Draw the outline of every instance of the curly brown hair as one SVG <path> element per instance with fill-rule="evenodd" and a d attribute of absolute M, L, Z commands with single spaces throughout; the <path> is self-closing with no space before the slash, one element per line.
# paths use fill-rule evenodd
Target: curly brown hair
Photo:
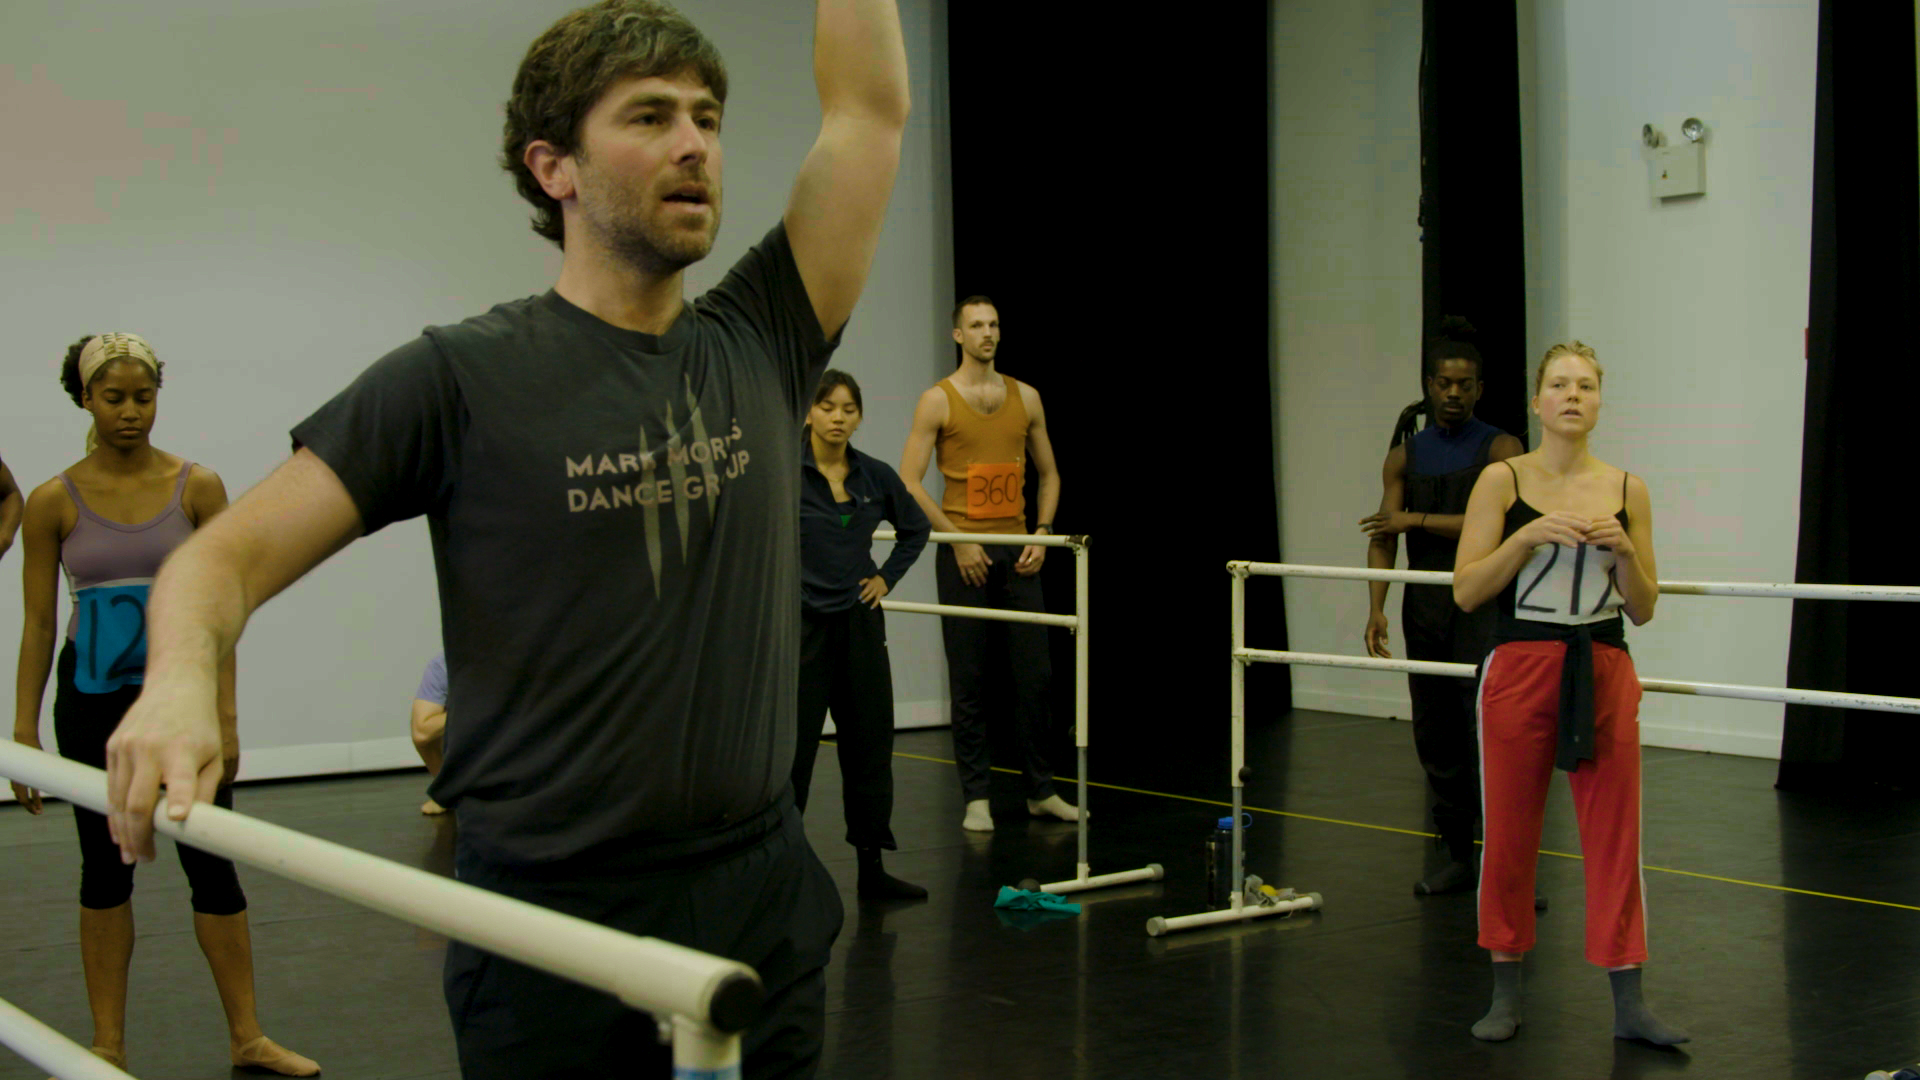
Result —
<path fill-rule="evenodd" d="M 531 229 L 564 249 L 564 226 L 559 202 L 547 194 L 523 161 L 526 147 L 537 140 L 551 143 L 562 155 L 579 153 L 578 130 L 587 113 L 613 83 L 626 78 L 693 74 L 724 105 L 727 95 L 727 72 L 718 50 L 696 27 L 669 4 L 655 0 L 606 0 L 564 16 L 532 43 L 516 75 L 506 111 L 500 166 L 513 175 L 519 194 L 534 206 Z"/>

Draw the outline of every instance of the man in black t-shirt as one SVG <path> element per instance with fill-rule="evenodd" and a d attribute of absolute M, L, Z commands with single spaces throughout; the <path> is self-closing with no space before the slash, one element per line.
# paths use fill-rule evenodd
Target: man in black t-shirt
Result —
<path fill-rule="evenodd" d="M 834 886 L 807 845 L 788 792 L 797 702 L 799 421 L 869 272 L 897 163 L 908 106 L 904 45 L 894 0 L 821 4 L 814 54 L 824 122 L 782 218 L 708 294 L 683 302 L 683 269 L 708 253 L 721 215 L 721 122 L 727 79 L 716 50 L 678 14 L 646 0 L 610 0 L 561 19 L 528 50 L 509 103 L 503 162 L 536 210 L 534 229 L 564 248 L 557 286 L 401 345 L 294 430 L 295 457 L 177 552 L 155 585 L 147 688 L 110 747 L 110 800 L 122 850 L 149 857 L 156 782 L 167 781 L 169 814 L 181 817 L 219 747 L 211 706 L 215 665 L 258 605 L 353 539 L 410 516 L 428 517 L 439 583 L 453 713 L 461 723 L 430 793 L 458 817 L 457 874 L 462 880 L 617 927 L 732 957 L 756 966 L 768 989 L 768 1018 L 746 1035 L 747 1075 L 811 1076 L 824 1028 L 824 966 L 842 914 Z M 598 994 L 458 944 L 449 948 L 446 984 L 465 1077 L 596 1076 L 666 1070 L 650 1019 Z"/>

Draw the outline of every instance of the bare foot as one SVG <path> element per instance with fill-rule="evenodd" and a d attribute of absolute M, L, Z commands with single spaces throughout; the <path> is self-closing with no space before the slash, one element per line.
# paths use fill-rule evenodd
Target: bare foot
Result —
<path fill-rule="evenodd" d="M 420 808 L 421 814 L 431 816 L 445 814 L 447 809 L 430 798 Z"/>
<path fill-rule="evenodd" d="M 235 1067 L 262 1069 L 282 1075 L 303 1077 L 319 1075 L 321 1068 L 316 1062 L 285 1049 L 264 1035 L 242 1045 L 231 1047 L 231 1061 Z"/>

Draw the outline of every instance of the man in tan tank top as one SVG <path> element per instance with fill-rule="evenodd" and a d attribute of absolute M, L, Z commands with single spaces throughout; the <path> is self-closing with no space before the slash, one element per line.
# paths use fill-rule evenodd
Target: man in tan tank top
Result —
<path fill-rule="evenodd" d="M 1038 391 L 995 370 L 1000 328 L 996 306 L 985 296 L 971 296 L 955 308 L 953 337 L 963 350 L 959 369 L 920 397 L 898 471 L 936 531 L 1009 534 L 1049 533 L 1061 488 Z M 1056 795 L 1040 743 L 1049 727 L 1050 660 L 1045 626 L 943 617 L 943 636 L 949 668 L 954 744 L 966 806 L 964 829 L 991 832 L 987 698 L 994 670 L 1010 672 L 1014 694 L 1013 711 L 1030 815 L 1076 821 L 1079 811 Z M 1045 547 L 943 543 L 936 554 L 936 579 L 940 604 L 1044 612 L 1040 573 Z M 1028 527 L 1025 471 L 1029 456 L 1039 476 L 1034 525 Z M 935 500 L 922 483 L 932 455 L 945 481 L 942 498 Z"/>

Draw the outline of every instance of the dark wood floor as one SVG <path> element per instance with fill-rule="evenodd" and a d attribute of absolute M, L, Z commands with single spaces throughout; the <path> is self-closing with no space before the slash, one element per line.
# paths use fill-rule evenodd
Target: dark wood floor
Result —
<path fill-rule="evenodd" d="M 1474 948 L 1472 896 L 1417 899 L 1409 887 L 1431 852 L 1408 724 L 1304 712 L 1250 730 L 1250 869 L 1273 883 L 1325 894 L 1324 913 L 1149 939 L 1145 919 L 1202 910 L 1203 841 L 1226 793 L 1224 756 L 1213 747 L 1096 751 L 1090 775 L 1102 784 L 1091 795 L 1095 873 L 1162 862 L 1166 881 L 1085 894 L 1082 915 L 1026 926 L 990 906 L 999 885 L 1073 875 L 1074 827 L 1026 820 L 1014 776 L 1002 776 L 994 835 L 963 834 L 946 731 L 903 734 L 898 745 L 895 873 L 932 889 L 928 902 L 862 906 L 853 898 L 853 853 L 842 841 L 834 754 L 822 751 L 808 831 L 844 891 L 848 915 L 831 967 L 824 1076 L 851 1078 L 1444 1078 L 1747 1077 L 1841 1080 L 1920 1058 L 1920 802 L 1863 798 L 1844 803 L 1774 792 L 1771 762 L 1653 749 L 1645 751 L 1651 1002 L 1696 1037 L 1679 1052 L 1613 1040 L 1606 977 L 1581 959 L 1581 863 L 1569 853 L 1543 856 L 1540 887 L 1552 903 L 1528 969 L 1525 1025 L 1511 1044 L 1483 1045 L 1467 1035 L 1489 988 L 1485 955 Z M 263 1018 L 275 1038 L 320 1060 L 332 1078 L 449 1080 L 458 1074 L 439 992 L 439 938 L 243 867 L 253 918 Z M 68 809 L 55 805 L 43 819 L 0 809 L 0 994 L 84 1043 L 90 1031 L 75 941 L 77 858 Z M 228 1077 L 218 1004 L 192 938 L 183 875 L 168 854 L 140 872 L 130 1035 L 133 1074 L 151 1080 Z M 450 865 L 451 824 L 420 817 L 421 773 L 251 786 L 239 792 L 241 811 L 443 873 Z M 1557 782 L 1544 847 L 1558 854 L 1579 850 L 1563 782 Z M 0 1050 L 0 1080 L 43 1076 Z"/>

